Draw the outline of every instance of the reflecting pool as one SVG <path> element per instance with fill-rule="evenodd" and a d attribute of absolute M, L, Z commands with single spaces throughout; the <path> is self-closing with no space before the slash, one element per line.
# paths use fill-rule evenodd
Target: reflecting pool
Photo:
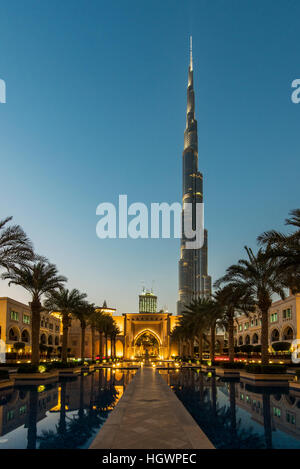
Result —
<path fill-rule="evenodd" d="M 44 449 L 65 448 L 72 449 L 89 447 L 94 438 L 121 396 L 135 371 L 105 369 L 71 378 L 60 379 L 58 383 L 36 386 L 32 385 L 18 386 L 0 391 L 0 449 Z"/>
<path fill-rule="evenodd" d="M 249 449 L 264 448 L 286 449 L 293 448 L 300 448 L 300 391 L 289 390 L 288 386 L 274 387 L 255 387 L 245 382 L 241 379 L 224 379 L 210 373 L 203 373 L 190 369 L 181 371 L 161 371 L 162 375 L 190 413 L 215 446 L 220 449 L 231 448 Z"/>

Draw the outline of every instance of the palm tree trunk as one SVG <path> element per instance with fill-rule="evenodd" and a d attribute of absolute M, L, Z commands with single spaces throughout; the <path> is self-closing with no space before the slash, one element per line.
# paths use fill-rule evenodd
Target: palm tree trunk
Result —
<path fill-rule="evenodd" d="M 228 317 L 228 340 L 229 358 L 229 362 L 233 363 L 234 361 L 234 319 L 232 314 L 231 313 Z"/>
<path fill-rule="evenodd" d="M 86 327 L 87 326 L 83 325 L 81 327 L 81 360 L 84 360 L 85 352 L 85 337 Z"/>
<path fill-rule="evenodd" d="M 111 358 L 114 358 L 113 349 L 113 338 L 114 337 L 110 336 L 110 354 Z"/>
<path fill-rule="evenodd" d="M 92 325 L 91 330 L 91 344 L 92 352 L 91 350 L 92 354 L 92 361 L 96 360 L 95 359 L 95 329 Z"/>
<path fill-rule="evenodd" d="M 203 355 L 203 335 L 204 334 L 200 333 L 198 338 L 199 344 L 199 358 L 201 362 Z"/>
<path fill-rule="evenodd" d="M 193 350 L 194 352 L 194 340 L 193 338 L 189 340 L 190 348 L 190 356 L 192 359 L 194 355 Z"/>
<path fill-rule="evenodd" d="M 32 346 L 31 363 L 34 365 L 39 365 L 40 357 L 39 343 L 40 329 L 40 320 L 41 304 L 39 300 L 31 302 L 32 322 Z"/>
<path fill-rule="evenodd" d="M 105 333 L 105 357 L 108 358 L 108 337 Z"/>
<path fill-rule="evenodd" d="M 99 359 L 102 359 L 103 355 L 103 339 L 102 341 L 103 337 L 102 332 L 99 331 Z"/>
<path fill-rule="evenodd" d="M 68 338 L 69 319 L 69 317 L 64 315 L 63 318 L 62 322 L 63 324 L 63 331 L 62 350 L 62 361 L 63 363 L 67 363 L 67 356 Z"/>
<path fill-rule="evenodd" d="M 268 309 L 264 310 L 261 310 L 261 318 L 262 322 L 261 333 L 261 351 L 262 365 L 267 365 L 269 361 L 268 356 L 269 356 L 268 351 Z"/>
<path fill-rule="evenodd" d="M 213 363 L 215 356 L 215 329 L 216 325 L 215 322 L 214 322 L 211 327 L 211 331 L 210 346 L 210 359 Z"/>

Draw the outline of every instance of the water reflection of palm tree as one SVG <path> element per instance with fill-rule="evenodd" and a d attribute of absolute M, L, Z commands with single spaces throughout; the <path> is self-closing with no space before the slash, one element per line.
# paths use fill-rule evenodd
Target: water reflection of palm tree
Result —
<path fill-rule="evenodd" d="M 94 374 L 93 372 L 91 376 L 91 380 L 90 397 L 90 406 L 94 405 L 93 404 L 94 392 Z"/>
<path fill-rule="evenodd" d="M 211 400 L 213 416 L 215 419 L 217 415 L 217 397 L 216 378 L 216 374 L 214 373 L 212 373 L 211 382 Z"/>
<path fill-rule="evenodd" d="M 237 429 L 236 420 L 236 399 L 235 386 L 235 382 L 230 380 L 229 385 L 229 389 L 230 409 L 230 416 L 231 426 L 230 424 L 231 440 L 233 444 L 234 440 L 235 442 Z"/>
<path fill-rule="evenodd" d="M 267 391 L 263 391 L 263 407 L 264 427 L 264 431 L 266 444 L 266 448 L 271 449 L 272 447 L 272 423 L 270 405 L 270 395 Z"/>
<path fill-rule="evenodd" d="M 233 382 L 231 389 L 231 408 L 226 405 L 219 407 L 217 403 L 216 384 L 215 375 L 210 380 L 208 386 L 206 386 L 203 392 L 197 390 L 195 378 L 192 386 L 182 386 L 180 381 L 173 388 L 176 394 L 207 436 L 218 449 L 237 448 L 260 448 L 265 447 L 262 439 L 258 434 L 254 433 L 251 427 L 243 428 L 241 420 L 236 421 L 235 408 L 235 398 L 232 397 L 235 391 Z M 210 394 L 210 400 L 206 399 Z M 233 430 L 235 435 L 233 439 Z M 209 387 L 211 392 L 208 393 Z M 186 379 L 183 376 L 182 380 Z"/>
<path fill-rule="evenodd" d="M 60 413 L 60 417 L 57 430 L 59 434 L 64 434 L 66 431 L 66 381 L 62 381 L 61 383 L 60 400 L 61 398 Z"/>
<path fill-rule="evenodd" d="M 106 384 L 100 387 L 101 382 L 100 371 L 99 374 L 99 388 L 95 397 L 91 394 L 89 407 L 85 413 L 84 400 L 84 392 L 87 381 L 87 377 L 81 375 L 80 380 L 78 414 L 66 420 L 66 413 L 65 409 L 66 403 L 66 382 L 61 382 L 61 402 L 60 417 L 56 432 L 50 431 L 43 431 L 42 435 L 38 437 L 41 449 L 62 448 L 74 449 L 86 445 L 96 429 L 99 429 L 106 419 L 108 414 L 117 398 L 118 393 L 115 387 L 110 384 Z"/>
<path fill-rule="evenodd" d="M 79 399 L 79 404 L 78 415 L 79 419 L 83 418 L 84 416 L 84 377 L 82 374 L 80 377 L 80 382 Z"/>
<path fill-rule="evenodd" d="M 38 401 L 38 391 L 36 386 L 35 386 L 29 390 L 29 413 L 28 422 L 27 445 L 27 449 L 36 449 L 37 431 L 37 423 Z"/>

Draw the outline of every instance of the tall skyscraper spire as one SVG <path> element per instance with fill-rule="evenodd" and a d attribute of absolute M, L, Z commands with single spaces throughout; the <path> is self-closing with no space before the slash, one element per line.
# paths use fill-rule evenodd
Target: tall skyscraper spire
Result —
<path fill-rule="evenodd" d="M 192 36 L 190 36 L 190 65 L 189 65 L 191 72 L 193 69 L 193 63 L 192 48 Z"/>
<path fill-rule="evenodd" d="M 184 203 L 191 203 L 193 207 L 192 224 L 194 230 L 196 226 L 196 203 L 203 203 L 203 177 L 202 173 L 198 171 L 198 145 L 197 122 L 195 118 L 195 101 L 193 75 L 192 38 L 190 36 L 190 60 L 188 72 L 187 102 L 186 125 L 184 133 L 183 168 L 183 176 L 182 201 L 183 205 L 182 214 L 182 227 L 181 250 L 179 264 L 179 299 L 177 305 L 177 312 L 181 313 L 192 300 L 201 297 L 209 296 L 211 293 L 211 278 L 208 274 L 207 267 L 207 245 L 208 235 L 206 229 L 204 235 L 204 243 L 202 248 L 196 249 L 187 249 L 184 234 Z"/>

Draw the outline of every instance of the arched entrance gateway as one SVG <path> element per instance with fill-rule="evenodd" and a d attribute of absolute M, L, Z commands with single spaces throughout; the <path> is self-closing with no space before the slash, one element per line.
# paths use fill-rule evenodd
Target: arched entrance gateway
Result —
<path fill-rule="evenodd" d="M 160 339 L 153 332 L 149 330 L 145 330 L 138 335 L 135 339 L 134 346 L 134 356 L 137 358 L 145 358 L 146 355 L 153 358 L 157 358 L 161 356 L 160 351 Z"/>

